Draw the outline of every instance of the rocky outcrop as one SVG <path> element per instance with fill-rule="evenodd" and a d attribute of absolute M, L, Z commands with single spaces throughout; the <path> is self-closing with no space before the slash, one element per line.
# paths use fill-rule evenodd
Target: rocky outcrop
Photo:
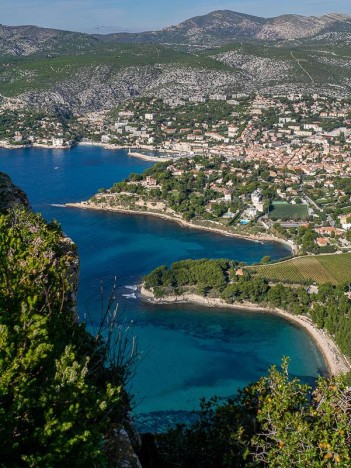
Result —
<path fill-rule="evenodd" d="M 165 64 L 138 66 L 116 69 L 109 65 L 89 66 L 82 68 L 75 74 L 45 90 L 34 89 L 18 95 L 16 100 L 3 97 L 2 108 L 30 108 L 51 112 L 69 114 L 83 114 L 88 112 L 112 109 L 125 101 L 138 96 L 154 96 L 163 99 L 177 101 L 197 96 L 216 94 L 224 94 L 228 96 L 240 92 L 249 93 L 253 92 L 272 93 L 317 93 L 339 97 L 347 97 L 351 87 L 347 80 L 348 70 L 344 68 L 345 72 L 329 78 L 329 83 L 309 82 L 292 57 L 281 60 L 246 53 L 240 50 L 217 54 L 211 57 L 226 65 L 228 70 L 189 67 L 181 64 Z M 318 64 L 319 57 L 310 57 Z M 338 59 L 333 57 L 334 62 Z"/>
<path fill-rule="evenodd" d="M 0 172 L 0 213 L 5 213 L 16 205 L 21 205 L 29 209 L 29 204 L 27 196 L 21 189 L 14 185 L 12 181 L 9 176 L 2 172 Z"/>

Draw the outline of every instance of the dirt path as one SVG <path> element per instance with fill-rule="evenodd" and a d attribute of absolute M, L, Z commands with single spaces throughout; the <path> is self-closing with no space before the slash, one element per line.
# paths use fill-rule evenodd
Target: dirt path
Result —
<path fill-rule="evenodd" d="M 314 80 L 307 70 L 301 65 L 300 60 L 295 57 L 292 51 L 291 50 L 290 54 L 292 57 L 303 71 L 310 79 L 312 83 L 315 83 Z"/>

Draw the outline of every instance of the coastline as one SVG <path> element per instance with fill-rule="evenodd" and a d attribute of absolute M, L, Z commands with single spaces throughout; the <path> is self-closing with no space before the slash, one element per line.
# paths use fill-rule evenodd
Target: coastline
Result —
<path fill-rule="evenodd" d="M 68 150 L 72 149 L 73 145 L 54 145 L 56 146 L 45 144 L 37 143 L 23 144 L 19 144 L 17 145 L 8 143 L 5 141 L 0 141 L 0 149 L 5 149 L 12 150 L 36 148 L 36 149 L 40 148 L 44 149 L 59 150 Z"/>
<path fill-rule="evenodd" d="M 122 149 L 127 150 L 139 149 L 134 146 L 122 145 L 118 145 L 106 143 L 96 142 L 78 142 L 72 145 L 59 145 L 55 146 L 47 144 L 36 143 L 22 144 L 15 145 L 3 140 L 0 140 L 0 149 L 9 149 L 7 150 L 17 149 L 40 148 L 52 150 L 58 150 L 60 149 L 69 150 L 76 146 L 84 146 L 101 147 L 107 150 L 113 150 L 117 151 Z M 155 162 L 159 162 L 172 161 L 173 159 L 171 153 L 174 151 L 170 150 L 161 150 L 163 149 L 157 151 L 165 152 L 165 156 L 156 156 L 148 155 L 141 153 L 137 151 L 129 151 L 128 154 L 129 156 L 138 158 L 146 161 Z M 152 147 L 144 147 L 140 146 L 140 150 L 144 149 L 148 151 L 156 151 L 156 149 Z M 183 156 L 186 157 L 191 157 L 190 153 Z M 179 153 L 175 153 L 175 156 Z"/>
<path fill-rule="evenodd" d="M 264 241 L 281 243 L 288 247 L 293 255 L 296 253 L 295 246 L 287 241 L 271 236 L 263 234 L 261 235 L 241 234 L 223 230 L 215 227 L 209 227 L 195 224 L 184 220 L 180 217 L 178 217 L 164 213 L 160 213 L 151 211 L 143 211 L 127 209 L 122 207 L 114 206 L 114 207 L 103 205 L 105 206 L 99 206 L 91 204 L 84 200 L 83 202 L 67 203 L 63 206 L 70 208 L 87 209 L 89 210 L 104 211 L 136 215 L 142 215 L 157 217 L 178 223 L 183 227 L 194 229 L 203 230 L 215 233 L 229 237 L 233 237 L 248 240 L 254 242 L 266 242 Z"/>
<path fill-rule="evenodd" d="M 141 291 L 141 295 L 143 299 L 156 304 L 185 303 L 191 303 L 201 305 L 208 307 L 214 307 L 265 313 L 277 315 L 304 329 L 313 340 L 320 351 L 323 357 L 327 367 L 329 375 L 341 375 L 350 372 L 351 366 L 346 357 L 341 352 L 333 340 L 331 336 L 324 331 L 316 327 L 312 320 L 304 316 L 294 315 L 282 309 L 270 307 L 269 308 L 253 303 L 248 302 L 237 304 L 229 304 L 219 298 L 208 298 L 190 293 L 186 293 L 180 296 L 166 296 L 157 300 L 151 291 L 145 289 L 142 284 Z"/>

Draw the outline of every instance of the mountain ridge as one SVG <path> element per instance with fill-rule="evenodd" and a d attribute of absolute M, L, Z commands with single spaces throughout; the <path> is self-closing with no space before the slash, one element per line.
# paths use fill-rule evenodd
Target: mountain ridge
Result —
<path fill-rule="evenodd" d="M 216 10 L 205 15 L 193 17 L 178 24 L 169 26 L 158 31 L 153 31 L 138 33 L 114 33 L 103 36 L 99 35 L 93 35 L 101 40 L 118 42 L 125 40 L 136 42 L 161 42 L 178 43 L 182 41 L 190 43 L 201 42 L 208 46 L 219 45 L 242 39 L 271 40 L 290 40 L 310 37 L 332 30 L 339 30 L 341 26 L 351 33 L 351 16 L 343 13 L 330 13 L 320 16 L 307 16 L 292 14 L 288 14 L 270 18 L 265 18 L 227 10 Z"/>
<path fill-rule="evenodd" d="M 239 40 L 271 41 L 288 40 L 296 40 L 306 38 L 310 38 L 327 33 L 335 33 L 346 32 L 351 36 L 351 16 L 343 13 L 330 13 L 320 16 L 307 16 L 292 14 L 288 14 L 270 18 L 265 18 L 228 10 L 215 10 L 205 15 L 195 16 L 175 25 L 168 26 L 160 30 L 135 33 L 90 34 L 78 32 L 47 28 L 32 25 L 8 26 L 0 24 L 0 55 L 25 56 L 40 53 L 54 54 L 71 53 L 81 53 L 102 43 L 159 43 L 171 45 L 200 45 L 204 48 L 223 45 Z"/>

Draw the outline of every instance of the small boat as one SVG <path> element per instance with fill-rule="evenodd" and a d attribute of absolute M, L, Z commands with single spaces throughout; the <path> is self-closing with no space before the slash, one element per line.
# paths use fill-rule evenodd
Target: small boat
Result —
<path fill-rule="evenodd" d="M 135 291 L 137 290 L 138 286 L 136 285 L 126 285 L 125 288 L 128 289 Z"/>

